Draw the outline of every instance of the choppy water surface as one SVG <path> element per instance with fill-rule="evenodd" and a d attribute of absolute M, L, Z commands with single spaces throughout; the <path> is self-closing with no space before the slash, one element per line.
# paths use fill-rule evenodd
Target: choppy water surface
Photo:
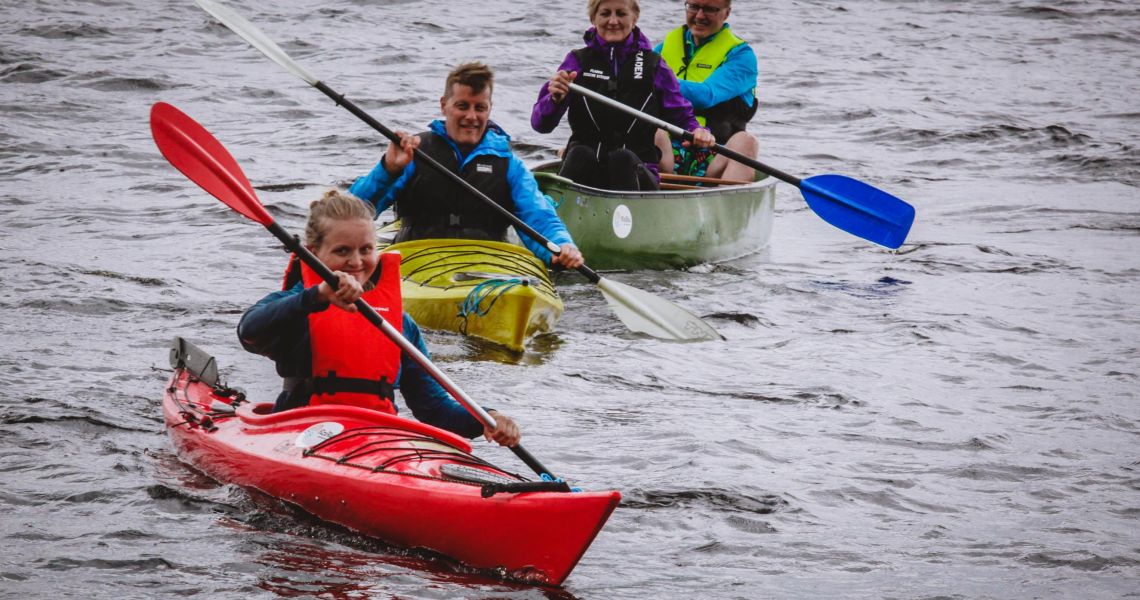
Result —
<path fill-rule="evenodd" d="M 919 218 L 906 246 L 892 253 L 828 227 L 785 185 L 770 250 L 730 264 L 613 276 L 709 315 L 727 341 L 679 345 L 626 334 L 593 287 L 571 274 L 558 281 L 569 307 L 557 330 L 520 358 L 443 333 L 428 336 L 439 362 L 471 395 L 518 417 L 531 452 L 580 486 L 621 489 L 626 499 L 561 591 L 544 591 L 459 572 L 444 560 L 400 551 L 291 514 L 268 499 L 204 479 L 173 457 L 158 413 L 169 339 L 182 334 L 217 355 L 227 379 L 268 400 L 276 383 L 269 361 L 241 352 L 232 333 L 242 310 L 277 283 L 284 256 L 269 236 L 204 194 L 165 163 L 150 140 L 146 116 L 154 101 L 172 102 L 208 126 L 236 156 L 272 212 L 289 228 L 299 229 L 309 199 L 370 169 L 383 146 L 376 133 L 255 52 L 188 2 L 125 0 L 32 0 L 0 6 L 0 321 L 0 596 L 11 598 L 288 597 L 345 598 L 691 598 L 1135 598 L 1140 587 L 1138 409 L 1140 257 L 1140 12 L 1132 2 L 894 1 L 737 3 L 731 22 L 760 54 L 762 108 L 753 123 L 767 162 L 798 175 L 840 172 L 885 188 L 915 204 Z M 445 71 L 462 59 L 485 59 L 499 71 L 495 113 L 529 162 L 549 159 L 567 134 L 533 134 L 527 122 L 535 91 L 585 28 L 584 3 L 320 2 L 249 0 L 234 4 L 308 68 L 392 127 L 417 130 L 434 117 Z M 681 18 L 680 4 L 647 2 L 641 24 L 657 40 Z M 512 465 L 510 453 L 481 445 L 481 456 Z"/>

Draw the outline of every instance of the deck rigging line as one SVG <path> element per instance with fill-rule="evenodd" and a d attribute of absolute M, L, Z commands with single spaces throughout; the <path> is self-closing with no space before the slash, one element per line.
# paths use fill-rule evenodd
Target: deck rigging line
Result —
<path fill-rule="evenodd" d="M 548 295 L 557 295 L 547 275 L 545 266 L 537 265 L 532 261 L 513 252 L 472 245 L 451 247 L 446 249 L 430 248 L 409 253 L 401 259 L 404 279 L 425 287 L 448 289 L 456 287 L 478 285 L 478 278 L 457 278 L 455 274 L 473 272 L 485 272 L 517 277 L 527 281 Z"/>
<path fill-rule="evenodd" d="M 396 470 L 392 468 L 402 463 L 425 460 L 445 459 L 451 462 L 485 468 L 498 475 L 522 482 L 527 480 L 516 474 L 503 470 L 484 460 L 434 437 L 394 427 L 375 426 L 349 429 L 320 442 L 304 452 L 305 457 L 320 458 L 351 467 L 377 472 L 479 486 L 483 484 L 453 478 Z M 358 438 L 369 440 L 346 452 L 338 453 L 335 449 L 336 444 Z M 404 451 L 386 457 L 377 463 L 369 463 L 369 456 L 378 452 L 389 452 L 395 449 Z M 416 448 L 415 443 L 424 445 Z"/>

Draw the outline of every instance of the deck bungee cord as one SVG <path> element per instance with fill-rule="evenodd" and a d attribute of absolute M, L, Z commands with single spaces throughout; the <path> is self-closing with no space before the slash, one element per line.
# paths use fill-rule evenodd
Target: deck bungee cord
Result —
<path fill-rule="evenodd" d="M 529 480 L 520 475 L 503 469 L 437 438 L 394 427 L 376 426 L 349 429 L 328 438 L 304 451 L 303 456 L 327 460 L 342 465 L 373 472 L 480 487 L 481 497 L 488 498 L 498 493 L 545 492 L 564 492 L 567 485 L 564 480 L 544 474 L 539 481 Z M 401 464 L 432 460 L 448 460 L 448 464 L 441 466 L 441 476 L 399 470 L 394 468 Z M 329 451 L 331 447 L 370 437 L 381 437 L 381 440 L 369 441 L 340 456 Z M 389 453 L 388 457 L 376 465 L 360 461 L 366 457 L 377 453 Z M 418 443 L 444 447 L 448 449 L 433 449 L 413 446 Z M 581 492 L 581 488 L 569 487 L 570 492 Z"/>
<path fill-rule="evenodd" d="M 488 247 L 471 245 L 448 248 L 426 248 L 409 252 L 402 258 L 401 267 L 403 279 L 419 286 L 446 290 L 468 287 L 472 288 L 458 305 L 456 316 L 460 321 L 459 332 L 467 336 L 471 317 L 486 317 L 493 309 L 498 300 L 518 286 L 532 287 L 549 296 L 557 297 L 557 293 L 547 276 L 545 268 L 536 262 L 512 252 Z M 472 260 L 461 260 L 470 256 Z"/>
<path fill-rule="evenodd" d="M 328 460 L 344 465 L 376 472 L 380 472 L 463 483 L 472 483 L 468 480 L 432 476 L 396 470 L 392 468 L 405 462 L 444 459 L 466 465 L 477 466 L 493 470 L 496 474 L 518 481 L 526 481 L 522 476 L 502 469 L 457 447 L 437 438 L 395 427 L 376 426 L 349 429 L 328 438 L 304 451 L 305 456 Z M 342 454 L 337 454 L 333 447 L 345 443 L 359 442 L 360 438 L 370 440 Z M 367 456 L 387 453 L 385 458 L 378 464 L 370 464 L 363 461 Z M 416 443 L 432 446 L 445 446 L 447 449 L 416 447 Z M 400 451 L 392 455 L 393 450 Z"/>
<path fill-rule="evenodd" d="M 530 285 L 526 280 L 518 278 L 510 278 L 508 279 L 488 279 L 474 286 L 459 307 L 457 315 L 461 320 L 460 331 L 466 336 L 470 317 L 482 317 L 490 313 L 495 304 L 503 295 L 519 285 Z M 491 299 L 484 305 L 486 299 Z"/>
<path fill-rule="evenodd" d="M 451 273 L 467 275 L 463 277 L 452 277 L 447 280 L 452 284 L 479 279 L 478 275 L 485 275 L 487 279 L 508 276 L 525 278 L 544 292 L 552 295 L 556 293 L 552 285 L 548 284 L 545 268 L 539 267 L 536 263 L 514 253 L 483 246 L 457 246 L 445 248 L 426 248 L 409 252 L 401 257 L 401 268 L 404 279 L 411 279 L 422 285 L 437 287 L 447 287 L 432 281 Z M 458 263 L 456 259 L 469 255 L 473 260 Z M 434 269 L 438 269 L 439 273 L 430 273 Z"/>

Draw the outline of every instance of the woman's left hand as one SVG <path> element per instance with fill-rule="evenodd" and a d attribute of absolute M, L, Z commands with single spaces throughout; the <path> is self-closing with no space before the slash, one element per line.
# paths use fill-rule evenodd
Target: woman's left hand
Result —
<path fill-rule="evenodd" d="M 690 142 L 687 141 L 682 144 L 685 146 L 693 145 L 699 148 L 709 148 L 716 144 L 716 140 L 710 130 L 703 128 L 698 128 L 693 131 L 693 140 Z"/>
<path fill-rule="evenodd" d="M 503 446 L 512 447 L 517 446 L 521 438 L 521 432 L 518 426 L 513 419 L 496 411 L 492 410 L 487 413 L 492 415 L 496 423 L 496 427 L 493 429 L 485 427 L 484 435 L 487 440 L 496 442 Z"/>

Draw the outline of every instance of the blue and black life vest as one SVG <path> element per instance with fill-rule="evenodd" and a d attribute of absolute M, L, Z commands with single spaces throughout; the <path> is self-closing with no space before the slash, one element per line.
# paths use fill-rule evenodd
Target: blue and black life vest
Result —
<path fill-rule="evenodd" d="M 414 176 L 395 200 L 395 212 L 402 222 L 402 227 L 396 238 L 398 242 L 418 239 L 455 238 L 505 241 L 509 221 L 470 192 L 431 166 L 417 162 Z M 420 150 L 463 179 L 498 204 L 513 213 L 515 208 L 507 173 L 510 163 L 509 158 L 490 154 L 475 154 L 460 168 L 459 158 L 453 145 L 438 134 L 429 131 L 420 134 Z"/>

